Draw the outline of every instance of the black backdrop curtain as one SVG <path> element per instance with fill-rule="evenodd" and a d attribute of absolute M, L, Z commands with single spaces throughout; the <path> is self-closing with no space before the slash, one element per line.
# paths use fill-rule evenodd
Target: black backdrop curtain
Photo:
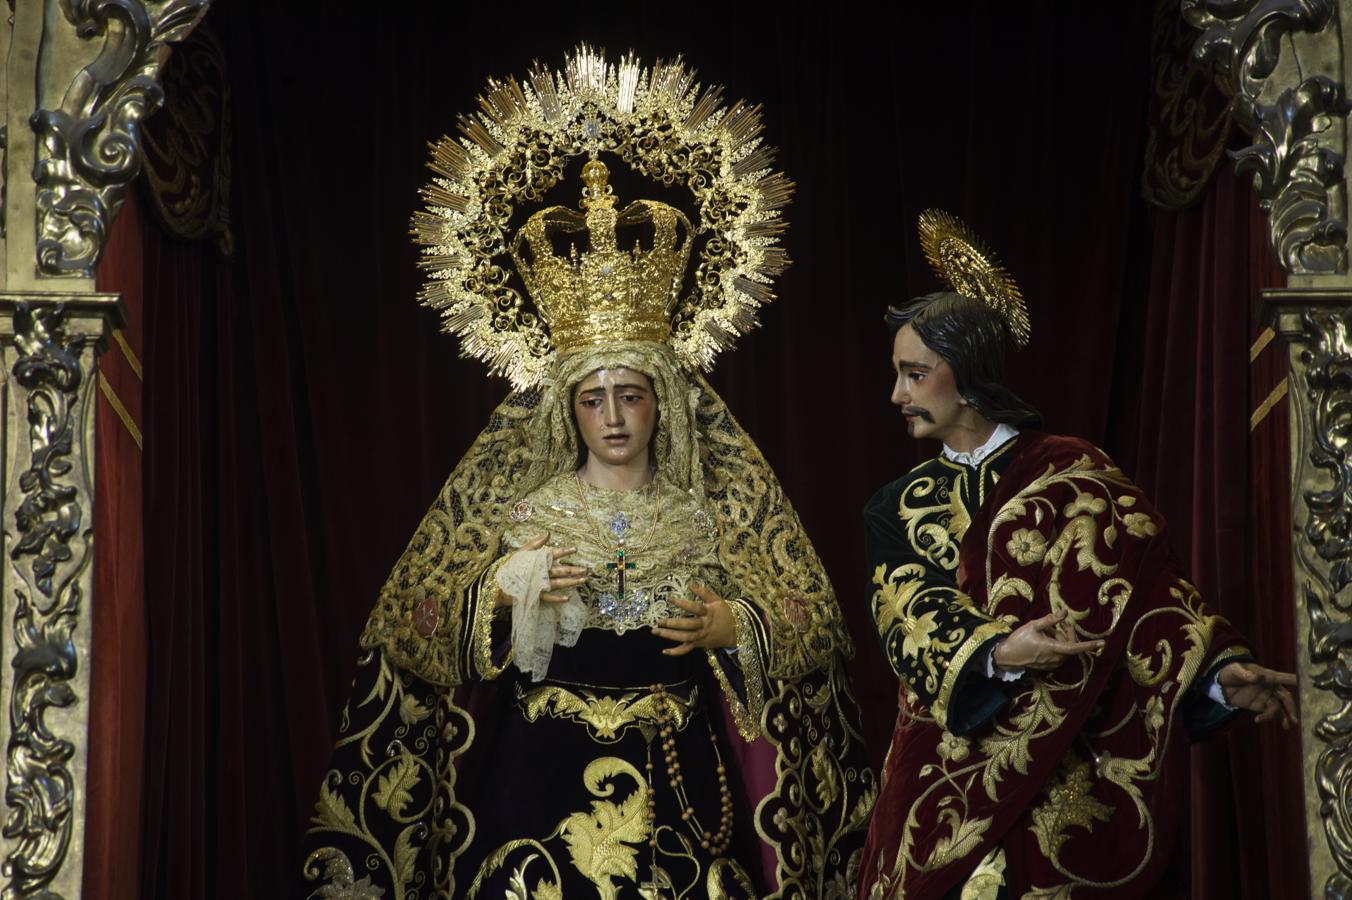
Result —
<path fill-rule="evenodd" d="M 146 614 L 148 631 L 142 890 L 151 897 L 283 897 L 299 872 L 298 841 L 321 778 L 354 659 L 355 640 L 377 589 L 441 482 L 507 388 L 465 360 L 414 299 L 418 278 L 406 225 L 424 175 L 425 146 L 470 108 L 487 75 L 523 74 L 534 57 L 555 66 L 580 39 L 650 59 L 684 53 L 704 78 L 766 105 L 768 140 L 782 148 L 778 164 L 799 182 L 787 245 L 795 261 L 761 327 L 721 361 L 711 379 L 762 447 L 817 543 L 860 647 L 853 673 L 879 759 L 894 711 L 895 684 L 867 624 L 859 509 L 874 489 L 935 450 L 911 443 L 887 398 L 891 384 L 883 307 L 937 287 L 915 241 L 915 214 L 932 204 L 964 216 L 998 249 L 1031 302 L 1033 346 L 1011 361 L 1010 384 L 1042 409 L 1049 427 L 1100 442 L 1128 466 L 1151 459 L 1144 481 L 1170 516 L 1213 493 L 1206 462 L 1222 448 L 1185 437 L 1214 431 L 1209 404 L 1193 403 L 1160 428 L 1161 397 L 1199 377 L 1169 372 L 1166 362 L 1191 356 L 1206 338 L 1171 321 L 1170 311 L 1191 297 L 1159 281 L 1161 271 L 1198 266 L 1193 245 L 1220 248 L 1214 266 L 1249 265 L 1251 215 L 1212 215 L 1205 234 L 1200 219 L 1149 215 L 1136 197 L 1149 78 L 1149 6 L 1128 3 L 1111 22 L 1093 23 L 1050 2 L 903 13 L 823 5 L 794 13 L 723 6 L 623 6 L 481 12 L 429 3 L 347 11 L 239 1 L 214 8 L 207 22 L 225 41 L 233 91 L 235 256 L 168 236 L 147 218 L 140 224 L 144 272 Z M 1265 829 L 1247 798 L 1278 790 L 1252 773 L 1255 730 L 1245 726 L 1217 744 L 1235 763 L 1216 790 L 1227 802 L 1194 859 L 1194 877 L 1234 863 L 1214 847 L 1243 847 L 1257 855 L 1242 879 L 1249 896 L 1270 896 Z M 1247 419 L 1246 335 L 1227 344 L 1238 385 L 1214 402 Z M 1174 541 L 1195 562 L 1212 537 L 1209 524 L 1180 514 Z M 1215 290 L 1204 315 L 1249 321 L 1249 295 Z M 1213 579 L 1224 609 L 1247 613 L 1257 601 L 1244 586 Z M 1233 881 L 1201 879 L 1199 896 L 1223 897 Z M 1243 185 L 1231 181 L 1235 211 L 1253 207 Z M 1264 761 L 1294 745 L 1264 736 Z M 1240 530 L 1252 524 L 1248 497 L 1238 502 Z M 1248 463 L 1245 431 L 1233 450 Z M 1290 606 L 1268 594 L 1276 618 Z"/>

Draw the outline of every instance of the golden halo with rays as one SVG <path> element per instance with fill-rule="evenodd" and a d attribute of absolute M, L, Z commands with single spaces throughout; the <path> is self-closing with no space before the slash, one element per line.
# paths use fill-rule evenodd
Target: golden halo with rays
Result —
<path fill-rule="evenodd" d="M 1000 315 L 1016 348 L 1026 348 L 1031 336 L 1031 325 L 1025 301 L 1014 279 L 980 238 L 963 222 L 948 212 L 937 209 L 927 209 L 918 216 L 921 245 L 927 260 L 938 276 L 954 291 L 983 301 Z"/>
<path fill-rule="evenodd" d="M 689 189 L 697 213 L 696 234 L 707 237 L 695 255 L 693 279 L 673 309 L 671 345 L 680 363 L 690 369 L 710 370 L 717 355 L 758 324 L 757 310 L 774 299 L 773 282 L 790 261 L 779 239 L 787 226 L 781 212 L 793 192 L 793 182 L 772 167 L 776 150 L 763 142 L 761 105 L 741 100 L 726 104 L 721 85 L 702 85 L 681 57 L 645 66 L 631 53 L 611 62 L 601 49 L 582 44 L 555 70 L 536 62 L 525 79 L 490 79 L 478 112 L 459 118 L 459 136 L 446 136 L 431 146 L 433 179 L 421 191 L 426 207 L 413 215 L 410 234 L 423 249 L 419 264 L 428 274 L 419 299 L 442 315 L 443 330 L 459 336 L 463 354 L 484 360 L 492 373 L 506 375 L 518 392 L 541 382 L 557 353 L 539 309 L 510 284 L 506 262 L 509 221 L 517 207 L 540 203 L 573 158 L 613 154 L 638 174 L 668 187 L 678 184 Z"/>

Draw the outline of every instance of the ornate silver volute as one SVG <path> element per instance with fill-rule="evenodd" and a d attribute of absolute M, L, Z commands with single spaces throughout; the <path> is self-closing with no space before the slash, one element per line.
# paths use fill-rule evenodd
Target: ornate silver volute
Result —
<path fill-rule="evenodd" d="M 1195 56 L 1216 68 L 1231 85 L 1235 122 L 1255 139 L 1253 144 L 1235 153 L 1238 171 L 1252 173 L 1262 209 L 1269 214 L 1269 238 L 1273 251 L 1288 274 L 1344 273 L 1347 269 L 1347 193 L 1343 170 L 1346 157 L 1346 118 L 1350 109 L 1342 77 L 1342 51 L 1338 3 L 1326 0 L 1182 0 L 1183 16 L 1203 32 L 1194 49 Z"/>
<path fill-rule="evenodd" d="M 106 243 L 108 228 L 141 164 L 139 124 L 163 103 L 163 91 L 156 80 L 169 43 L 185 38 L 207 7 L 207 0 L 167 0 L 157 3 L 128 0 L 60 0 L 61 11 L 83 40 L 104 39 L 98 57 L 76 74 L 58 108 L 38 109 L 30 120 L 39 144 L 34 176 L 37 186 L 37 253 L 40 272 L 51 275 L 81 275 L 90 278 Z"/>

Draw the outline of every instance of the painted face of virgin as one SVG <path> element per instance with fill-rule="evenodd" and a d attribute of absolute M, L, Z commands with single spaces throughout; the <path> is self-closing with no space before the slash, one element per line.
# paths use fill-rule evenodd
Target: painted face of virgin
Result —
<path fill-rule="evenodd" d="M 966 404 L 958 391 L 953 370 L 938 354 L 925 345 L 910 324 L 899 329 L 894 340 L 892 363 L 897 375 L 890 401 L 900 407 L 907 422 L 908 431 L 912 437 L 945 440 L 959 423 Z"/>
<path fill-rule="evenodd" d="M 592 460 L 608 466 L 625 467 L 647 464 L 649 447 L 657 419 L 657 398 L 647 375 L 626 368 L 597 370 L 581 381 L 574 391 L 573 412 Z"/>

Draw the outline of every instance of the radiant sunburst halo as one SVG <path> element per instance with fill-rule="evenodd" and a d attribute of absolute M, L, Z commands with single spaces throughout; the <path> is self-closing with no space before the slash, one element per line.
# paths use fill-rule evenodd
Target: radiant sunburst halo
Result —
<path fill-rule="evenodd" d="M 509 243 L 508 224 L 518 203 L 540 201 L 575 157 L 612 153 L 637 172 L 666 186 L 681 185 L 690 190 L 698 217 L 697 234 L 703 237 L 691 288 L 673 308 L 671 344 L 683 365 L 708 371 L 718 354 L 757 325 L 757 308 L 774 299 L 773 281 L 789 263 L 779 240 L 787 225 L 780 212 L 792 195 L 792 181 L 772 169 L 774 150 L 762 142 L 761 106 L 742 101 L 724 105 L 721 85 L 700 86 L 681 57 L 645 69 L 631 52 L 617 63 L 606 62 L 604 51 L 582 45 L 555 71 L 536 63 L 524 81 L 490 79 L 477 113 L 459 118 L 459 136 L 446 136 L 431 146 L 434 177 L 421 191 L 427 207 L 412 216 L 412 236 L 424 249 L 420 265 L 429 272 L 419 299 L 441 313 L 444 330 L 459 336 L 464 354 L 486 361 L 492 373 L 506 375 L 518 391 L 539 383 L 556 354 L 543 319 L 527 298 L 510 285 L 503 264 Z"/>
<path fill-rule="evenodd" d="M 1012 341 L 1018 349 L 1026 348 L 1031 335 L 1031 325 L 1025 301 L 1012 276 L 998 261 L 994 254 L 965 223 L 943 210 L 929 209 L 919 215 L 919 227 L 921 244 L 927 260 L 936 273 L 952 290 L 983 301 L 1003 318 Z"/>

